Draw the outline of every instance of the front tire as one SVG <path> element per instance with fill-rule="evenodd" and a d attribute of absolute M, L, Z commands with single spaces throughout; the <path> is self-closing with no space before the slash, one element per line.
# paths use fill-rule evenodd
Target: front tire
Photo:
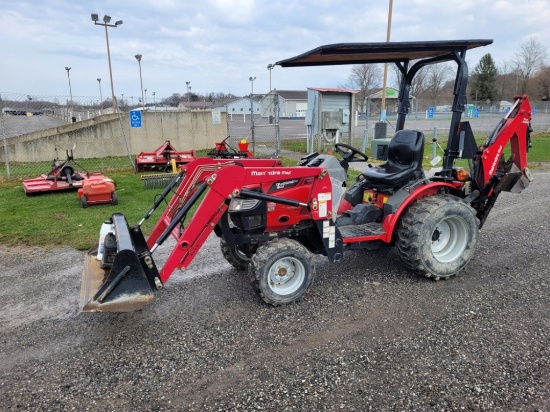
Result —
<path fill-rule="evenodd" d="M 276 306 L 292 303 L 300 299 L 309 289 L 313 282 L 315 275 L 315 268 L 312 254 L 301 244 L 296 241 L 285 238 L 278 238 L 265 243 L 259 247 L 253 256 L 249 268 L 253 282 L 258 289 L 261 297 L 266 303 Z"/>
<path fill-rule="evenodd" d="M 401 225 L 398 231 L 396 244 L 398 253 L 405 265 L 420 275 L 437 280 L 449 278 L 463 269 L 472 257 L 474 253 L 479 231 L 479 226 L 474 209 L 455 196 L 447 195 L 433 195 L 421 199 L 411 206 L 402 218 Z"/>
<path fill-rule="evenodd" d="M 251 256 L 243 250 L 237 246 L 230 248 L 227 243 L 223 237 L 220 240 L 220 248 L 224 257 L 232 266 L 238 270 L 246 270 L 251 260 Z"/>

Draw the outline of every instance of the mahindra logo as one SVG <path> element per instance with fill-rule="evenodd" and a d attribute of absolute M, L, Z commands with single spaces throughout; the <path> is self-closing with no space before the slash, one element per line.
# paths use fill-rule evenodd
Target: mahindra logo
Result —
<path fill-rule="evenodd" d="M 489 171 L 489 175 L 493 175 L 501 155 L 502 149 L 503 148 L 502 145 L 499 145 L 496 156 L 494 158 L 493 162 Z"/>
<path fill-rule="evenodd" d="M 275 185 L 277 190 L 283 189 L 294 185 L 298 183 L 299 180 L 297 179 L 292 179 L 294 180 L 290 180 L 282 182 L 277 182 Z"/>

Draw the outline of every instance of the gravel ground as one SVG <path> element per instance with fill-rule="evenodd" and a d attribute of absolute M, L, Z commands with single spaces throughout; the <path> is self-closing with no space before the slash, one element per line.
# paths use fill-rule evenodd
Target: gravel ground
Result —
<path fill-rule="evenodd" d="M 332 264 L 320 257 L 316 260 L 318 275 L 310 292 L 297 304 L 276 308 L 261 303 L 243 273 L 233 270 L 223 259 L 216 238 L 210 238 L 188 271 L 175 273 L 153 303 L 141 312 L 129 314 L 78 314 L 78 304 L 83 253 L 72 249 L 0 249 L 0 260 L 5 270 L 0 278 L 0 410 L 50 411 L 131 411 L 312 410 L 437 411 L 471 410 L 492 411 L 550 411 L 550 327 L 549 280 L 550 210 L 548 200 L 550 173 L 543 172 L 522 195 L 502 194 L 481 233 L 475 256 L 464 271 L 452 280 L 435 282 L 412 275 L 402 266 L 392 248 L 374 252 L 351 251 L 340 265 Z"/>

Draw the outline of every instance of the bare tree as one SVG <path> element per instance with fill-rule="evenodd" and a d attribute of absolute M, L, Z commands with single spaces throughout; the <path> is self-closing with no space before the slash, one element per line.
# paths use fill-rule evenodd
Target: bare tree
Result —
<path fill-rule="evenodd" d="M 362 64 L 360 65 L 353 65 L 348 80 L 349 87 L 358 90 L 356 101 L 359 104 L 363 105 L 363 110 L 364 110 L 366 98 L 372 93 L 373 88 L 380 84 L 381 74 L 381 67 L 377 64 Z"/>
<path fill-rule="evenodd" d="M 522 94 L 527 92 L 528 84 L 530 79 L 537 71 L 543 67 L 547 56 L 546 47 L 536 40 L 535 38 L 531 37 L 528 41 L 520 45 L 520 50 L 516 52 L 512 60 L 513 66 L 518 75 L 518 92 Z"/>
<path fill-rule="evenodd" d="M 495 84 L 496 93 L 495 96 L 495 100 L 499 103 L 503 100 L 509 100 L 512 96 L 514 94 L 514 90 L 511 90 L 511 85 L 515 85 L 515 80 L 516 76 L 512 72 L 511 66 L 512 66 L 511 62 L 507 61 L 503 61 L 498 67 L 498 73 Z"/>
<path fill-rule="evenodd" d="M 427 84 L 428 66 L 424 66 L 416 73 L 411 84 L 410 91 L 411 96 L 417 97 L 422 95 L 426 92 L 428 88 Z M 398 85 L 400 85 L 402 80 L 403 75 L 396 65 L 391 65 Z M 409 64 L 409 68 L 413 66 L 417 60 L 412 60 Z"/>
<path fill-rule="evenodd" d="M 436 102 L 441 96 L 442 91 L 447 81 L 453 72 L 447 63 L 439 63 L 430 66 L 427 72 L 427 79 L 426 84 L 428 89 L 426 90 L 428 98 L 432 100 L 432 102 Z"/>
<path fill-rule="evenodd" d="M 550 100 L 550 66 L 543 66 L 537 73 L 533 78 L 533 83 L 535 83 L 537 88 L 536 92 L 536 96 L 542 100 Z"/>

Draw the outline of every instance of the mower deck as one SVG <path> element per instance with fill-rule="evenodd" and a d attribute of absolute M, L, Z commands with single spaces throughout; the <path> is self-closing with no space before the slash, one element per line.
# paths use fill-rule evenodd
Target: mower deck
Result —
<path fill-rule="evenodd" d="M 177 166 L 186 164 L 196 159 L 196 154 L 195 150 L 185 151 L 178 151 L 171 145 L 170 141 L 167 141 L 153 152 L 140 152 L 136 157 L 135 165 L 136 171 L 153 170 L 161 170 L 169 168 L 170 163 L 173 159 Z"/>
<path fill-rule="evenodd" d="M 23 181 L 24 192 L 29 195 L 33 194 L 63 191 L 77 190 L 83 187 L 83 184 L 88 180 L 93 180 L 104 179 L 107 177 L 98 172 L 87 175 L 83 173 L 76 173 L 70 184 L 66 179 L 56 176 L 54 176 L 43 174 L 40 177 L 28 179 Z"/>

